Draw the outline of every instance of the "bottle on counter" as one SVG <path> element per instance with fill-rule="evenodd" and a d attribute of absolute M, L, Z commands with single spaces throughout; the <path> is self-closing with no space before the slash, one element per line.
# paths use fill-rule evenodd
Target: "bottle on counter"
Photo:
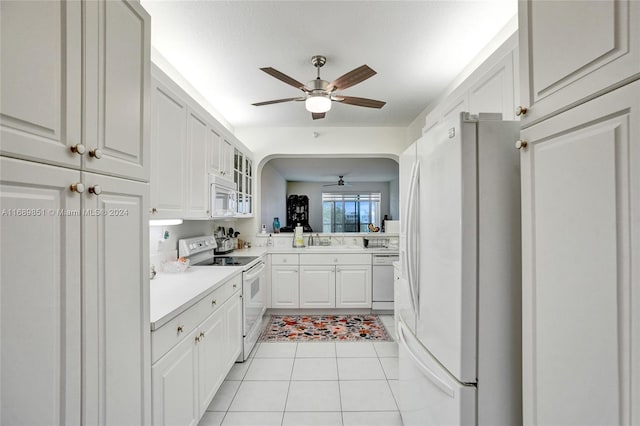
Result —
<path fill-rule="evenodd" d="M 273 224 L 273 228 L 275 234 L 280 233 L 280 222 L 278 217 L 274 217 Z"/>
<path fill-rule="evenodd" d="M 303 227 L 298 222 L 296 228 L 295 226 L 294 234 L 294 238 L 293 247 L 297 247 L 299 248 L 304 247 Z"/>

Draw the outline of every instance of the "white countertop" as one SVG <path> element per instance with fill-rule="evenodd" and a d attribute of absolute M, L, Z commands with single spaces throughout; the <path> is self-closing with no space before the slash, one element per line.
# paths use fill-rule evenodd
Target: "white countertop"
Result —
<path fill-rule="evenodd" d="M 158 273 L 154 279 L 150 281 L 150 321 L 152 330 L 157 329 L 196 303 L 228 279 L 242 272 L 243 266 L 191 266 L 187 271 L 179 273 Z M 389 248 L 348 248 L 331 246 L 326 248 L 288 248 L 254 247 L 247 249 L 238 249 L 226 255 L 239 257 L 260 256 L 270 253 L 320 254 L 325 253 L 357 253 L 380 254 L 397 254 L 399 249 Z"/>
<path fill-rule="evenodd" d="M 340 253 L 355 253 L 360 254 L 364 253 L 373 254 L 397 254 L 400 250 L 397 248 L 364 248 L 362 247 L 354 248 L 334 246 L 327 246 L 320 248 L 311 247 L 297 248 L 269 248 L 268 253 L 287 254 L 320 254 L 327 253 L 331 254 Z"/>
<path fill-rule="evenodd" d="M 176 273 L 158 273 L 154 279 L 150 281 L 150 314 L 151 330 L 157 329 L 196 303 L 228 279 L 242 272 L 242 266 L 192 266 L 184 272 Z"/>

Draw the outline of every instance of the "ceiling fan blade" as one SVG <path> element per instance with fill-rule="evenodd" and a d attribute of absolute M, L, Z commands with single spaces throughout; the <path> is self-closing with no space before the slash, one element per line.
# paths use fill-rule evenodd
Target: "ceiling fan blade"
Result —
<path fill-rule="evenodd" d="M 325 118 L 326 113 L 312 113 L 312 116 L 313 120 Z"/>
<path fill-rule="evenodd" d="M 326 90 L 330 92 L 336 90 L 342 90 L 357 84 L 371 77 L 377 73 L 367 65 L 363 65 L 345 74 L 332 82 L 328 86 Z"/>
<path fill-rule="evenodd" d="M 301 101 L 305 99 L 304 97 L 299 97 L 295 98 L 289 98 L 274 100 L 261 102 L 252 104 L 252 105 L 256 106 L 260 106 L 273 104 L 286 102 L 293 101 Z"/>
<path fill-rule="evenodd" d="M 310 92 L 312 90 L 304 84 L 281 72 L 271 67 L 266 67 L 264 68 L 260 68 L 261 70 L 275 78 L 280 80 L 287 84 L 297 88 L 306 92 Z"/>
<path fill-rule="evenodd" d="M 340 96 L 338 97 L 332 98 L 332 100 L 346 104 L 365 107 L 374 108 L 382 108 L 387 102 L 365 98 L 346 96 Z"/>

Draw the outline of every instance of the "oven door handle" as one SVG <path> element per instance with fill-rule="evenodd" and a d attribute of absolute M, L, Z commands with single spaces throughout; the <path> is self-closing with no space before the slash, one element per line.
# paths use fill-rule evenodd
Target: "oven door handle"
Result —
<path fill-rule="evenodd" d="M 252 280 L 262 273 L 262 272 L 265 268 L 265 264 L 263 261 L 260 265 L 261 266 L 256 266 L 252 267 L 247 273 L 246 272 L 243 278 L 245 280 L 251 281 Z"/>

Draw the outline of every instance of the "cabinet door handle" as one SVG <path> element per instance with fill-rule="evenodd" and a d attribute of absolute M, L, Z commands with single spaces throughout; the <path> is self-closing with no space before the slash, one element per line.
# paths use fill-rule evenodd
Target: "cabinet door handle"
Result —
<path fill-rule="evenodd" d="M 89 156 L 95 158 L 95 159 L 99 159 L 102 158 L 103 153 L 102 152 L 99 148 L 94 148 L 93 150 L 89 151 Z"/>
<path fill-rule="evenodd" d="M 199 336 L 201 340 L 202 339 L 205 337 L 205 333 L 204 332 L 200 332 Z"/>
<path fill-rule="evenodd" d="M 79 155 L 84 155 L 86 151 L 86 147 L 82 144 L 76 144 L 70 147 L 71 152 L 72 152 Z"/>
<path fill-rule="evenodd" d="M 201 339 L 200 336 L 197 335 L 195 338 L 195 342 L 197 343 L 200 342 Z"/>
<path fill-rule="evenodd" d="M 85 191 L 85 187 L 84 184 L 80 183 L 75 183 L 71 185 L 70 186 L 70 190 L 73 192 L 79 193 L 83 193 Z"/>
<path fill-rule="evenodd" d="M 237 288 L 237 284 L 234 283 L 232 286 L 233 288 Z"/>
<path fill-rule="evenodd" d="M 184 332 L 184 327 L 185 326 L 181 325 L 177 327 L 177 333 L 180 334 Z"/>
<path fill-rule="evenodd" d="M 151 212 L 152 214 L 156 214 L 158 212 L 157 208 L 153 207 L 152 209 L 151 207 Z"/>
<path fill-rule="evenodd" d="M 516 116 L 524 116 L 528 112 L 528 108 L 527 107 L 519 106 L 516 109 L 515 114 L 516 112 Z"/>
<path fill-rule="evenodd" d="M 91 193 L 95 195 L 100 195 L 102 191 L 100 186 L 99 185 L 95 185 L 93 186 L 88 188 L 89 193 Z"/>
<path fill-rule="evenodd" d="M 217 304 L 217 300 L 215 299 L 214 298 L 211 302 L 212 307 L 213 306 Z"/>
<path fill-rule="evenodd" d="M 516 140 L 515 147 L 518 149 L 523 149 L 527 147 L 528 145 L 527 141 L 523 140 L 518 140 L 517 142 Z"/>

